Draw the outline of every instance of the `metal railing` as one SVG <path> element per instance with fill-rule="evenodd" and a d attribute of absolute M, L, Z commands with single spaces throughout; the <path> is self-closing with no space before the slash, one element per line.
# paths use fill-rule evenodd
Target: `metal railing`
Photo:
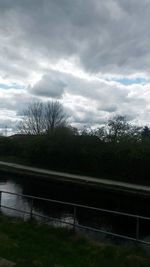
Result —
<path fill-rule="evenodd" d="M 6 191 L 0 191 L 0 211 L 2 211 L 2 207 L 3 208 L 14 211 L 29 215 L 29 217 L 32 221 L 33 216 L 42 217 L 40 218 L 46 219 L 65 224 L 66 225 L 70 225 L 74 232 L 77 228 L 92 231 L 103 234 L 113 237 L 124 239 L 129 241 L 133 241 L 144 244 L 149 245 L 150 245 L 150 242 L 140 239 L 139 231 L 140 227 L 140 220 L 145 220 L 150 222 L 150 217 L 146 217 L 138 215 L 122 212 L 111 210 L 98 208 L 89 206 L 83 205 L 67 202 L 56 200 L 38 197 L 33 196 L 29 195 L 19 194 Z M 99 212 L 103 212 L 107 214 L 109 214 L 127 217 L 132 218 L 135 220 L 135 237 L 131 237 L 127 235 L 120 234 L 93 227 L 91 227 L 84 225 L 78 224 L 76 218 L 77 214 L 77 210 L 80 208 L 87 210 Z M 66 205 L 73 208 L 73 221 L 71 222 L 66 221 L 61 219 L 43 215 L 44 214 L 38 214 L 33 211 L 33 201 L 35 201 L 36 200 L 45 201 L 45 202 L 63 205 Z M 17 196 L 28 199 L 30 202 L 30 209 L 29 211 L 18 209 L 14 207 L 10 207 L 5 205 L 2 205 L 2 202 L 3 194 L 7 194 Z"/>

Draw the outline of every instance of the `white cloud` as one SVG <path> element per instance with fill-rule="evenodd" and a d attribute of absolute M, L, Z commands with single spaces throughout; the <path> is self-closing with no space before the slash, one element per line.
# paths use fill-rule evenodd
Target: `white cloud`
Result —
<path fill-rule="evenodd" d="M 111 116 L 118 114 L 126 115 L 129 118 L 134 121 L 138 119 L 139 122 L 142 122 L 143 114 L 147 114 L 147 123 L 149 116 L 150 88 L 150 84 L 134 84 L 126 86 L 114 81 L 109 81 L 102 79 L 95 78 L 89 79 L 82 77 L 75 77 L 74 75 L 56 71 L 51 70 L 51 72 L 42 78 L 41 81 L 34 85 L 29 91 L 38 96 L 53 97 L 52 92 L 53 85 L 53 81 L 57 81 L 57 86 L 54 86 L 54 88 L 59 88 L 58 92 L 60 92 L 59 97 L 71 116 L 70 120 L 75 123 L 86 124 L 100 124 L 102 123 Z M 45 84 L 44 79 L 46 80 L 47 87 L 42 86 Z M 40 90 L 38 90 L 39 83 L 41 85 Z M 145 119 L 143 122 L 145 123 Z"/>

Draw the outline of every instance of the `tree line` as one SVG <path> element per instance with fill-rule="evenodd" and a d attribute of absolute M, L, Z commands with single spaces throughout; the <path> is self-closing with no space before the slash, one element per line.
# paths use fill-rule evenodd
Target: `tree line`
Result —
<path fill-rule="evenodd" d="M 127 140 L 132 139 L 135 141 L 140 141 L 144 138 L 150 138 L 150 130 L 148 126 L 142 127 L 130 124 L 125 116 L 117 115 L 107 121 L 105 125 L 97 128 L 93 130 L 89 128 L 84 127 L 83 129 L 78 129 L 68 124 L 68 115 L 66 114 L 62 105 L 59 101 L 49 101 L 47 102 L 35 102 L 31 104 L 24 110 L 23 114 L 23 118 L 18 126 L 20 133 L 34 135 L 45 134 L 49 134 L 53 131 L 57 129 L 66 129 L 66 132 L 72 129 L 73 134 L 95 136 L 101 140 L 107 142 L 118 142 Z"/>
<path fill-rule="evenodd" d="M 95 129 L 84 128 L 79 130 L 69 125 L 66 113 L 65 113 L 62 105 L 58 101 L 45 103 L 37 102 L 29 105 L 25 111 L 24 116 L 19 127 L 21 133 L 8 138 L 0 137 L 0 157 L 12 158 L 13 157 L 23 163 L 51 169 L 99 177 L 131 181 L 138 183 L 143 183 L 150 184 L 149 170 L 150 162 L 150 130 L 148 126 L 140 127 L 129 123 L 126 117 L 118 115 L 108 120 L 105 125 Z"/>

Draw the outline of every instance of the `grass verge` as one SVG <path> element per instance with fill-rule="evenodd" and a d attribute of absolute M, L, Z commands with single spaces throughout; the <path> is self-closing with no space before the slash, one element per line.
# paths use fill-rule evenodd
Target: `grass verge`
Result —
<path fill-rule="evenodd" d="M 16 263 L 16 267 L 66 267 L 100 267 L 98 266 L 107 267 L 150 267 L 150 257 L 142 249 L 133 247 L 127 247 L 94 242 L 75 234 L 68 230 L 64 229 L 53 228 L 47 225 L 40 225 L 35 222 L 24 222 L 19 219 L 11 219 L 0 214 L 0 257 L 10 260 Z"/>

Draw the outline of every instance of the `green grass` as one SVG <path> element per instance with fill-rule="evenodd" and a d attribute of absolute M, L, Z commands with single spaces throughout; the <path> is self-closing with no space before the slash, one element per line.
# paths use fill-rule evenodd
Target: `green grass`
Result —
<path fill-rule="evenodd" d="M 53 228 L 47 225 L 40 225 L 34 222 L 24 222 L 18 219 L 11 219 L 1 215 L 0 218 L 0 257 L 16 262 L 16 267 L 28 267 L 32 266 L 41 267 L 100 267 L 98 266 L 107 267 L 146 267 L 150 266 L 150 257 L 142 249 L 131 247 L 130 248 L 91 241 L 76 234 L 73 234 L 71 231 L 64 229 Z"/>

